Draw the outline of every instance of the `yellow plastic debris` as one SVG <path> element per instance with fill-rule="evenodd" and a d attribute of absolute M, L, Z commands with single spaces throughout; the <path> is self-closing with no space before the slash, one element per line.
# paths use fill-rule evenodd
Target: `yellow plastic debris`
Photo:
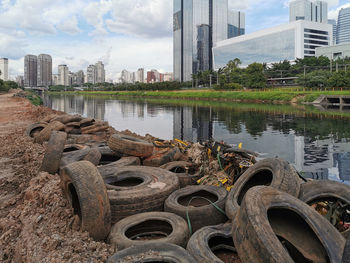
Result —
<path fill-rule="evenodd" d="M 240 143 L 238 146 L 239 149 L 242 149 L 243 145 L 243 143 Z"/>

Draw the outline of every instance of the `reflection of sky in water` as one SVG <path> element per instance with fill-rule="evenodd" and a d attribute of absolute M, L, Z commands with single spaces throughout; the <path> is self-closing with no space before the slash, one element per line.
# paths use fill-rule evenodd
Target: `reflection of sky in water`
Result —
<path fill-rule="evenodd" d="M 149 134 L 162 139 L 168 139 L 177 138 L 190 141 L 199 141 L 213 138 L 218 141 L 222 140 L 229 144 L 237 145 L 242 142 L 243 148 L 260 153 L 263 158 L 272 157 L 279 157 L 286 160 L 295 166 L 297 170 L 303 171 L 306 177 L 317 179 L 330 179 L 338 181 L 350 181 L 350 140 L 344 135 L 350 128 L 336 120 L 314 118 L 310 119 L 285 115 L 275 115 L 254 111 L 236 112 L 234 108 L 230 111 L 213 108 L 171 106 L 167 105 L 119 100 L 106 100 L 98 98 L 85 98 L 81 96 L 55 96 L 51 100 L 45 99 L 45 104 L 56 110 L 64 111 L 71 114 L 77 113 L 87 117 L 107 120 L 116 130 L 129 130 L 141 135 Z M 322 136 L 318 136 L 320 131 L 324 131 Z"/>

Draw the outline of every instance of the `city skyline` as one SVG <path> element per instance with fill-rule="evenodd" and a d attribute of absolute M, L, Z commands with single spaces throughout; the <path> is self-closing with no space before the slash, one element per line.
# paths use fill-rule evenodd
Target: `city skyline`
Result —
<path fill-rule="evenodd" d="M 171 72 L 173 67 L 172 26 L 173 1 L 155 0 L 141 1 L 137 0 L 127 1 L 103 0 L 99 1 L 89 1 L 75 0 L 67 2 L 53 3 L 47 0 L 41 1 L 33 0 L 29 2 L 24 0 L 11 1 L 1 0 L 0 5 L 0 57 L 9 58 L 9 78 L 14 79 L 16 75 L 24 75 L 23 67 L 25 54 L 51 54 L 53 61 L 53 73 L 57 74 L 58 65 L 67 64 L 74 72 L 84 69 L 94 61 L 104 61 L 106 68 L 106 79 L 118 80 L 121 71 L 125 68 L 135 72 L 139 67 L 144 67 L 145 71 L 156 68 L 163 72 Z M 288 22 L 288 1 L 269 0 L 265 1 L 255 0 L 245 1 L 230 1 L 230 9 L 246 12 L 246 34 L 262 29 Z M 328 0 L 329 19 L 337 19 L 337 9 L 350 6 L 349 2 L 342 0 Z"/>

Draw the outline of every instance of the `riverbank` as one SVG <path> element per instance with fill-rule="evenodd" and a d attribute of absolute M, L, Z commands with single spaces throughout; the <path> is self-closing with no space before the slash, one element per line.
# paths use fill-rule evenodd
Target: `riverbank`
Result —
<path fill-rule="evenodd" d="M 25 135 L 26 128 L 31 124 L 41 120 L 48 116 L 63 114 L 44 107 L 37 107 L 33 105 L 25 98 L 13 97 L 14 94 L 0 94 L 0 227 L 0 262 L 101 262 L 105 262 L 113 252 L 111 246 L 102 242 L 96 242 L 89 238 L 88 233 L 78 231 L 72 224 L 73 213 L 62 193 L 59 185 L 60 181 L 58 176 L 48 174 L 39 171 L 45 152 L 45 147 L 34 143 L 32 138 Z"/>
<path fill-rule="evenodd" d="M 82 91 L 52 92 L 52 94 L 59 94 L 63 93 L 65 94 L 100 95 L 111 95 L 121 97 L 132 97 L 170 99 L 196 100 L 219 101 L 249 102 L 282 104 L 295 103 L 309 103 L 315 101 L 320 95 L 350 95 L 350 90 L 344 91 L 305 91 L 300 88 L 291 88 L 289 89 L 281 90 L 281 89 L 261 91 L 225 91 L 203 90 L 189 90 L 167 91 L 92 91 Z"/>

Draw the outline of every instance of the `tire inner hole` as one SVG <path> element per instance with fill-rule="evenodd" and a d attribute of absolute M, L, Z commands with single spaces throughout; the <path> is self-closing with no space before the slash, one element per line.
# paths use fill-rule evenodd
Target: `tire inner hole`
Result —
<path fill-rule="evenodd" d="M 306 263 L 312 262 L 325 263 L 329 263 L 330 261 L 326 250 L 317 236 L 304 219 L 298 214 L 290 209 L 282 208 L 273 208 L 268 210 L 267 214 L 270 225 L 283 246 L 295 262 Z"/>
<path fill-rule="evenodd" d="M 81 150 L 77 148 L 79 147 L 74 146 L 70 146 L 72 147 L 65 148 L 63 152 L 72 152 L 74 151 Z"/>
<path fill-rule="evenodd" d="M 148 220 L 143 222 L 129 228 L 127 230 L 125 233 L 126 237 L 132 240 L 155 240 L 168 237 L 173 231 L 171 224 L 165 221 L 161 220 Z"/>
<path fill-rule="evenodd" d="M 249 189 L 255 186 L 263 185 L 268 186 L 271 184 L 273 177 L 273 175 L 271 171 L 266 169 L 267 170 L 261 170 L 254 174 L 245 184 L 242 188 L 238 196 L 237 201 L 240 206 L 242 202 L 245 195 Z"/>
<path fill-rule="evenodd" d="M 216 195 L 204 190 L 200 190 L 200 191 L 195 192 L 188 195 L 182 196 L 178 198 L 178 203 L 183 206 L 188 206 L 199 207 L 208 205 L 212 204 L 205 199 L 207 199 L 214 203 L 218 200 L 218 197 Z M 190 205 L 189 203 L 192 198 L 195 198 L 191 201 Z"/>
<path fill-rule="evenodd" d="M 30 136 L 33 137 L 41 132 L 44 128 L 45 127 L 39 127 L 34 129 L 30 132 Z"/>
<path fill-rule="evenodd" d="M 186 168 L 182 166 L 177 166 L 169 170 L 172 172 L 175 173 L 186 173 Z M 188 168 L 187 171 L 188 174 L 193 175 L 197 172 L 196 171 L 194 168 Z"/>
<path fill-rule="evenodd" d="M 80 203 L 79 200 L 78 195 L 75 188 L 73 184 L 69 184 L 68 188 L 71 198 L 71 203 L 74 210 L 74 214 L 78 215 L 80 220 L 82 219 Z"/>
<path fill-rule="evenodd" d="M 121 158 L 121 157 L 108 154 L 102 154 L 99 165 L 105 165 L 109 164 L 113 162 L 119 161 Z"/>
<path fill-rule="evenodd" d="M 227 237 L 219 235 L 214 237 L 210 238 L 208 244 L 211 250 L 214 254 L 218 258 L 225 263 L 238 262 L 236 263 L 241 262 L 237 260 L 240 260 L 236 250 L 233 242 L 232 237 Z"/>
<path fill-rule="evenodd" d="M 145 181 L 141 178 L 135 177 L 129 177 L 125 178 L 121 177 L 122 178 L 115 177 L 117 178 L 113 178 L 113 180 L 104 181 L 108 184 L 119 187 L 132 187 L 137 186 L 143 183 Z"/>

